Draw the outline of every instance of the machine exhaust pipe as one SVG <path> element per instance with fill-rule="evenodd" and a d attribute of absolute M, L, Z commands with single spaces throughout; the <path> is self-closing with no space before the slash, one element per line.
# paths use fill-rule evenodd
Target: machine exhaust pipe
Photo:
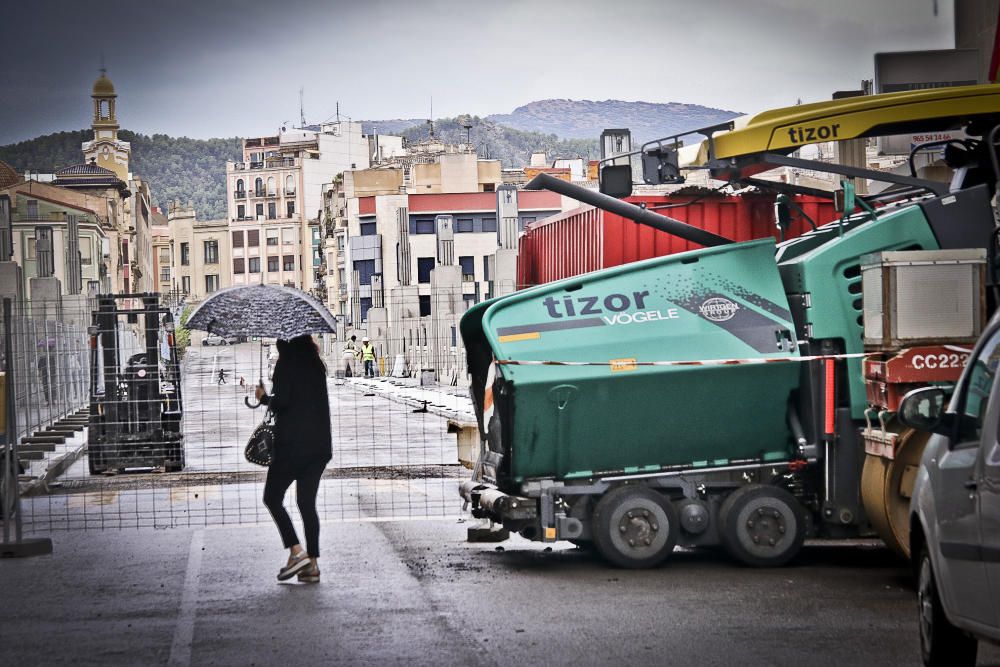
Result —
<path fill-rule="evenodd" d="M 554 177 L 540 172 L 523 188 L 533 190 L 546 189 L 645 225 L 707 247 L 711 247 L 730 244 L 734 241 L 669 217 L 658 214 L 635 205 Z"/>

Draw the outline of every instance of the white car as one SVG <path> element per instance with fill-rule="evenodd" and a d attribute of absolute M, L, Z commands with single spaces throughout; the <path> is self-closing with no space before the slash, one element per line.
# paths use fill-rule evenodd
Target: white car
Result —
<path fill-rule="evenodd" d="M 926 387 L 909 392 L 900 404 L 899 417 L 908 426 L 931 432 L 913 487 L 911 503 L 911 553 L 917 571 L 921 647 L 925 665 L 975 665 L 979 639 L 1000 642 L 1000 440 L 1000 380 L 997 373 L 1000 362 L 1000 312 L 991 321 L 970 356 L 969 361 L 946 407 L 946 391 L 939 387 Z"/>
<path fill-rule="evenodd" d="M 209 333 L 202 341 L 202 346 L 223 346 L 237 343 L 238 341 L 237 337 L 233 336 L 229 336 L 225 337 Z"/>

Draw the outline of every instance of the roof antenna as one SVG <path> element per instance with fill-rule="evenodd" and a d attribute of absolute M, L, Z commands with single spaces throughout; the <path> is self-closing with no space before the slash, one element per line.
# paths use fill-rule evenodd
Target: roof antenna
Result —
<path fill-rule="evenodd" d="M 300 87 L 300 127 L 305 128 L 306 125 L 306 121 L 304 113 L 304 87 Z"/>
<path fill-rule="evenodd" d="M 100 53 L 100 66 L 99 70 L 102 75 L 106 75 L 106 70 L 104 54 L 102 49 Z"/>
<path fill-rule="evenodd" d="M 340 121 L 339 104 L 337 100 L 336 105 L 336 117 L 337 121 L 336 121 L 339 125 Z"/>
<path fill-rule="evenodd" d="M 430 117 L 428 123 L 430 127 L 430 138 L 434 139 L 434 131 L 433 108 L 433 97 L 431 94 L 430 99 Z"/>

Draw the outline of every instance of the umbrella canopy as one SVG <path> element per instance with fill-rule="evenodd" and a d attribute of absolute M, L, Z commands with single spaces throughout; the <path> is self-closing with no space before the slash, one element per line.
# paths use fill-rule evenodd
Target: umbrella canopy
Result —
<path fill-rule="evenodd" d="M 216 292 L 202 302 L 191 314 L 186 324 L 186 328 L 206 331 L 223 336 L 252 336 L 271 337 L 288 340 L 301 335 L 317 333 L 331 333 L 336 331 L 336 320 L 320 302 L 305 292 L 294 288 L 271 285 L 254 285 L 227 288 Z"/>

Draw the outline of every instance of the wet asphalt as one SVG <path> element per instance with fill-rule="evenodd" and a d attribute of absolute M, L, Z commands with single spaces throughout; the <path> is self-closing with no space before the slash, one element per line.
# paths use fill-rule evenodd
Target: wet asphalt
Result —
<path fill-rule="evenodd" d="M 0 663 L 12 665 L 57 664 L 147 665 L 154 664 L 231 665 L 313 664 L 558 665 L 652 664 L 673 665 L 913 665 L 919 662 L 915 602 L 907 567 L 881 546 L 809 545 L 793 566 L 769 571 L 740 567 L 715 551 L 678 551 L 666 565 L 648 572 L 613 569 L 588 552 L 559 542 L 550 549 L 515 537 L 501 545 L 465 542 L 466 522 L 432 521 L 328 523 L 322 528 L 322 584 L 277 584 L 274 575 L 284 559 L 275 529 L 271 525 L 159 530 L 148 529 L 53 532 L 54 555 L 0 562 Z M 980 649 L 980 664 L 1000 664 L 1000 650 L 987 646 Z"/>

